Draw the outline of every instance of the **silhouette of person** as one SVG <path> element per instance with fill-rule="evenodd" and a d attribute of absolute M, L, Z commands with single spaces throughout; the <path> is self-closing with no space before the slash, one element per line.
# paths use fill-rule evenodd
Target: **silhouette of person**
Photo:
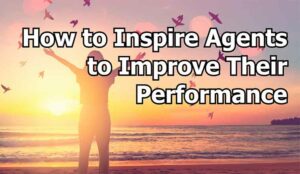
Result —
<path fill-rule="evenodd" d="M 78 83 L 80 87 L 80 100 L 82 107 L 80 115 L 79 126 L 79 143 L 80 147 L 79 160 L 79 174 L 86 174 L 88 170 L 89 155 L 92 142 L 95 139 L 97 143 L 99 156 L 99 170 L 100 174 L 109 174 L 109 143 L 111 127 L 109 110 L 108 109 L 108 97 L 109 89 L 114 82 L 114 80 L 118 73 L 119 68 L 114 69 L 110 75 L 106 76 L 101 76 L 93 77 L 88 74 L 86 65 L 82 70 L 69 62 L 55 54 L 55 52 L 50 49 L 44 49 L 44 52 L 48 55 L 54 58 L 61 63 L 70 69 L 75 75 Z M 94 57 L 94 59 L 99 61 L 104 59 L 102 54 L 98 51 L 91 51 L 87 57 Z M 141 59 L 143 55 L 138 54 L 135 60 Z"/>

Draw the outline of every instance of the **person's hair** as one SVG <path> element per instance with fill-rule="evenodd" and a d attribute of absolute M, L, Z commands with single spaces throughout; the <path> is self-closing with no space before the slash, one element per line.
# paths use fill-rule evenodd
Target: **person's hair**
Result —
<path fill-rule="evenodd" d="M 95 60 L 103 60 L 104 58 L 101 52 L 96 50 L 91 51 L 88 55 L 88 57 L 94 57 Z"/>

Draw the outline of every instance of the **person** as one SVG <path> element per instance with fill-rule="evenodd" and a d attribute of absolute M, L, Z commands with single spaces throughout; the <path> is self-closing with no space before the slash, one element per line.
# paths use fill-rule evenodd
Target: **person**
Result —
<path fill-rule="evenodd" d="M 88 166 L 89 156 L 91 145 L 94 138 L 97 142 L 99 157 L 99 170 L 100 174 L 109 174 L 109 142 L 111 129 L 111 125 L 110 116 L 108 108 L 108 96 L 109 90 L 112 84 L 114 84 L 115 77 L 117 76 L 119 68 L 114 69 L 110 75 L 106 76 L 100 76 L 94 77 L 89 75 L 87 69 L 87 65 L 82 69 L 79 68 L 57 55 L 53 50 L 49 49 L 44 49 L 44 52 L 48 55 L 52 57 L 70 69 L 75 75 L 78 83 L 80 87 L 80 101 L 82 105 L 80 116 L 79 125 L 79 144 L 80 148 L 79 159 L 79 165 L 78 174 L 86 174 L 88 170 Z M 89 53 L 87 57 L 94 57 L 94 59 L 99 61 L 104 60 L 103 55 L 98 51 L 94 50 Z M 137 60 L 141 59 L 142 54 L 138 54 L 135 59 Z"/>

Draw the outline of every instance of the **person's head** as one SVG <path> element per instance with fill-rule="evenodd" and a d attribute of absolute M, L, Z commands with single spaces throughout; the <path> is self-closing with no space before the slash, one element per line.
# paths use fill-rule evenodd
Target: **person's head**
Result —
<path fill-rule="evenodd" d="M 88 55 L 87 58 L 87 60 L 90 56 L 91 57 L 95 58 L 93 59 L 99 61 L 104 60 L 104 58 L 101 52 L 96 50 L 91 51 Z M 87 68 L 87 66 L 83 67 L 86 68 Z"/>
<path fill-rule="evenodd" d="M 88 57 L 94 57 L 94 59 L 100 61 L 100 60 L 104 60 L 104 58 L 101 52 L 96 50 L 91 51 L 88 55 Z"/>

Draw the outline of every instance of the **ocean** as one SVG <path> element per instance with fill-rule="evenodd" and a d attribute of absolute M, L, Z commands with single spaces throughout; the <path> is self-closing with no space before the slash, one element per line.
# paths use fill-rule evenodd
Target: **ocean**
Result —
<path fill-rule="evenodd" d="M 155 126 L 133 127 L 113 127 L 110 148 L 110 161 L 165 160 L 180 160 L 203 159 L 245 159 L 286 158 L 284 157 L 300 158 L 300 126 L 271 126 L 268 125 L 264 126 Z M 0 127 L 0 164 L 52 162 L 62 163 L 65 162 L 76 162 L 78 158 L 78 153 L 79 149 L 78 145 L 77 130 L 70 128 L 56 128 Z M 96 143 L 94 143 L 91 150 L 90 161 L 97 161 L 98 157 Z"/>

